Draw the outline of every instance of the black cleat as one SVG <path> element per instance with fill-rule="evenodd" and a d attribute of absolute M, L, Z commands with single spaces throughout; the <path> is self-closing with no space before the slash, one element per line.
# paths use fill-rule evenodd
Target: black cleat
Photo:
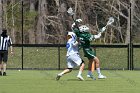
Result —
<path fill-rule="evenodd" d="M 0 70 L 0 76 L 2 76 L 2 72 Z"/>
<path fill-rule="evenodd" d="M 6 72 L 3 72 L 3 76 L 6 76 Z"/>

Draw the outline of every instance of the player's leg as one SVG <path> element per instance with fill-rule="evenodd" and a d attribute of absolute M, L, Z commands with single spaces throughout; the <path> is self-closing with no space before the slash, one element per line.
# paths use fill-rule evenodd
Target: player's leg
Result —
<path fill-rule="evenodd" d="M 100 69 L 100 65 L 99 60 L 96 56 L 94 59 L 96 66 L 96 68 L 98 75 L 101 75 Z"/>
<path fill-rule="evenodd" d="M 6 62 L 3 62 L 3 76 L 6 76 L 6 66 L 7 66 Z"/>
<path fill-rule="evenodd" d="M 72 68 L 68 68 L 64 70 L 60 73 L 57 75 L 61 76 L 65 74 L 70 73 L 72 70 Z"/>
<path fill-rule="evenodd" d="M 0 61 L 0 76 L 2 76 L 2 61 Z"/>
<path fill-rule="evenodd" d="M 95 63 L 93 59 L 89 59 L 88 68 L 89 71 L 94 72 L 95 68 Z"/>
<path fill-rule="evenodd" d="M 96 79 L 93 75 L 93 73 L 94 69 L 93 71 L 94 67 L 92 67 L 92 65 L 94 62 L 95 52 L 91 50 L 93 49 L 89 48 L 86 48 L 84 49 L 83 49 L 85 57 L 87 57 L 89 61 L 88 66 L 88 72 L 87 77 L 94 79 L 92 80 L 96 80 Z"/>
<path fill-rule="evenodd" d="M 0 76 L 2 76 L 2 66 L 3 68 L 2 63 L 2 58 L 3 56 L 1 50 L 0 53 Z"/>
<path fill-rule="evenodd" d="M 57 75 L 56 80 L 59 80 L 60 78 L 61 77 L 65 74 L 70 73 L 72 70 L 72 68 L 68 68 L 62 71 L 62 72 Z"/>
<path fill-rule="evenodd" d="M 89 59 L 88 68 L 88 72 L 87 77 L 89 78 L 93 78 L 91 79 L 95 80 L 97 79 L 93 76 L 93 72 L 95 68 L 94 65 L 95 62 L 94 62 L 93 58 L 91 58 Z"/>
<path fill-rule="evenodd" d="M 80 58 L 80 55 L 76 53 L 76 55 L 75 53 L 72 57 L 72 60 L 74 63 L 73 62 L 74 66 L 80 66 L 79 71 L 77 77 L 78 78 L 81 80 L 84 80 L 83 76 L 82 78 L 82 73 L 84 69 L 85 63 L 84 65 L 84 61 Z"/>
<path fill-rule="evenodd" d="M 4 52 L 3 61 L 3 65 L 2 63 L 3 67 L 3 76 L 6 76 L 6 69 L 8 57 L 8 51 L 6 51 Z"/>
<path fill-rule="evenodd" d="M 84 61 L 82 59 L 82 62 L 80 66 L 78 75 L 77 76 L 80 80 L 84 80 L 83 76 L 82 78 L 82 73 L 84 69 L 85 65 Z"/>
<path fill-rule="evenodd" d="M 82 59 L 82 62 L 79 69 L 79 74 L 81 75 L 84 69 L 85 65 L 84 61 Z"/>
<path fill-rule="evenodd" d="M 95 62 L 93 60 L 91 70 L 93 73 L 95 70 Z"/>
<path fill-rule="evenodd" d="M 65 73 L 66 74 L 72 71 L 72 70 L 74 66 L 74 62 L 72 61 L 72 57 L 74 56 L 71 56 L 67 57 L 67 66 L 68 68 L 61 72 L 62 73 L 57 74 L 56 80 L 59 80 L 61 76 L 62 77 Z"/>
<path fill-rule="evenodd" d="M 95 56 L 94 60 L 96 65 L 96 69 L 98 74 L 98 78 L 101 79 L 103 79 L 107 77 L 103 75 L 102 76 L 100 69 L 100 62 L 97 56 L 96 58 Z"/>

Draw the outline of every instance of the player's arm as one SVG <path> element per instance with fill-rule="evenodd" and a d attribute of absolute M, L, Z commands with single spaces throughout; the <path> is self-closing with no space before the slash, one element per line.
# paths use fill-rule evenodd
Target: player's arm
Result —
<path fill-rule="evenodd" d="M 106 27 L 102 27 L 104 28 L 100 29 L 100 32 L 96 35 L 92 35 L 91 38 L 94 39 L 99 39 L 100 38 L 102 33 L 106 30 Z"/>
<path fill-rule="evenodd" d="M 72 31 L 75 31 L 73 32 L 78 31 L 79 31 L 79 23 L 82 22 L 82 19 L 78 19 L 74 20 L 74 21 L 71 27 Z"/>
<path fill-rule="evenodd" d="M 10 47 L 11 53 L 12 55 L 13 53 L 12 41 L 10 37 L 8 41 Z"/>
<path fill-rule="evenodd" d="M 97 35 L 93 35 L 94 37 L 94 39 L 99 39 L 101 37 L 101 33 L 100 31 Z"/>
<path fill-rule="evenodd" d="M 76 41 L 74 41 L 72 45 L 75 47 L 78 46 L 79 43 Z"/>
<path fill-rule="evenodd" d="M 100 32 L 96 35 L 91 34 L 90 39 L 90 41 L 95 39 L 99 39 L 101 36 L 101 32 Z"/>

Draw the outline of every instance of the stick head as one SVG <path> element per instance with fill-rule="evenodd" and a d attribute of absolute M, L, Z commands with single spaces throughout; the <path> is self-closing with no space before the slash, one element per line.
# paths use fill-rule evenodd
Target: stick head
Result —
<path fill-rule="evenodd" d="M 68 14 L 70 15 L 74 15 L 73 9 L 70 7 L 67 11 Z"/>
<path fill-rule="evenodd" d="M 114 18 L 112 17 L 110 17 L 107 23 L 107 25 L 111 25 L 114 21 Z"/>

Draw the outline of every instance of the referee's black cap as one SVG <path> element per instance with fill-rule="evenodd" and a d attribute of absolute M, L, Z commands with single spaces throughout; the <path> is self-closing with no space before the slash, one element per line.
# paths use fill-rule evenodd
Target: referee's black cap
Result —
<path fill-rule="evenodd" d="M 3 28 L 2 31 L 7 33 L 7 29 Z"/>
<path fill-rule="evenodd" d="M 7 29 L 2 29 L 2 31 L 1 36 L 6 37 L 7 37 Z"/>

